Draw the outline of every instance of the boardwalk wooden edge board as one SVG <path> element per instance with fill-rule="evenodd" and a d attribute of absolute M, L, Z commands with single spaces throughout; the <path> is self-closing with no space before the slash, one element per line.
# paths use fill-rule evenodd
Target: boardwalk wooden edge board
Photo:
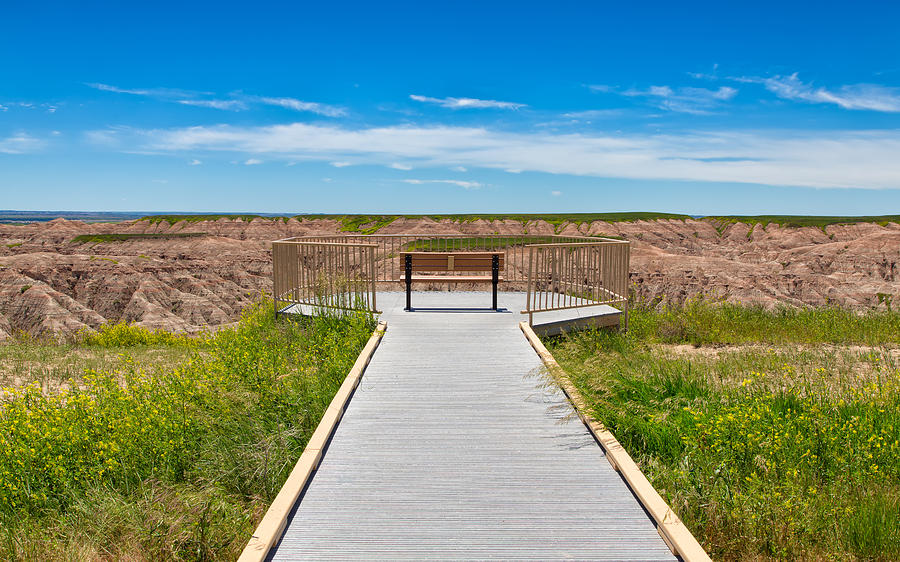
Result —
<path fill-rule="evenodd" d="M 386 322 L 380 322 L 328 407 L 298 461 L 279 492 L 266 512 L 238 560 L 242 562 L 257 562 L 265 560 L 273 546 L 277 544 L 283 534 L 289 515 L 301 493 L 321 460 L 323 451 L 335 429 L 353 392 L 359 384 L 363 373 L 387 328 Z"/>
<path fill-rule="evenodd" d="M 569 399 L 581 419 L 601 445 L 609 462 L 622 476 L 644 507 L 653 517 L 660 535 L 673 552 L 687 562 L 698 562 L 712 560 L 673 510 L 665 502 L 627 452 L 610 432 L 600 423 L 592 417 L 585 401 L 556 360 L 543 344 L 527 322 L 521 322 L 519 326 L 552 375 Z"/>

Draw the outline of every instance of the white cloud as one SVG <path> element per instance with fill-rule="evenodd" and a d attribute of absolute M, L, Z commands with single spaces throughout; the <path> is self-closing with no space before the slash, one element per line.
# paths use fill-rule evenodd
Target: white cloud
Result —
<path fill-rule="evenodd" d="M 0 111 L 4 112 L 8 111 L 8 107 L 1 104 L 0 105 Z"/>
<path fill-rule="evenodd" d="M 900 188 L 900 130 L 825 131 L 698 131 L 675 134 L 586 134 L 500 131 L 479 127 L 425 127 L 397 126 L 354 129 L 331 125 L 295 123 L 260 127 L 218 126 L 155 130 L 129 130 L 129 149 L 170 153 L 206 151 L 220 151 L 292 161 L 311 160 L 329 162 L 338 167 L 350 164 L 336 159 L 352 158 L 354 163 L 388 165 L 399 160 L 416 166 L 449 168 L 457 166 L 602 177 L 755 183 L 782 186 Z"/>
<path fill-rule="evenodd" d="M 227 95 L 228 99 L 207 99 L 213 93 L 164 88 L 128 89 L 101 83 L 88 83 L 89 87 L 103 91 L 124 94 L 138 95 L 156 98 L 168 102 L 175 102 L 186 105 L 225 110 L 238 111 L 247 110 L 251 104 L 261 104 L 277 106 L 298 111 L 310 112 L 331 117 L 338 117 L 346 115 L 346 109 L 325 104 L 304 101 L 287 97 L 272 97 L 245 95 L 239 92 Z"/>
<path fill-rule="evenodd" d="M 567 118 L 588 120 L 599 119 L 622 116 L 623 111 L 619 109 L 605 109 L 603 110 L 589 110 L 565 113 L 561 116 Z"/>
<path fill-rule="evenodd" d="M 0 153 L 11 154 L 23 154 L 36 152 L 42 149 L 46 145 L 45 141 L 30 135 L 24 132 L 20 132 L 4 138 L 0 138 Z"/>
<path fill-rule="evenodd" d="M 400 180 L 406 183 L 418 185 L 427 184 L 448 184 L 462 187 L 465 189 L 478 189 L 484 185 L 480 183 L 471 181 L 449 180 L 432 180 L 410 179 L 405 180 Z"/>
<path fill-rule="evenodd" d="M 461 172 L 466 172 L 467 170 L 468 169 L 462 166 L 455 166 L 451 168 L 452 171 Z"/>
<path fill-rule="evenodd" d="M 353 165 L 349 162 L 343 161 L 332 161 L 334 162 L 330 162 L 330 165 L 334 167 L 339 168 L 350 166 Z"/>
<path fill-rule="evenodd" d="M 170 88 L 143 88 L 135 89 L 123 88 L 111 85 L 99 83 L 86 83 L 87 86 L 101 91 L 105 91 L 115 93 L 154 97 L 175 99 L 186 98 L 192 98 L 212 94 L 209 92 L 192 91 Z"/>
<path fill-rule="evenodd" d="M 606 93 L 614 92 L 615 88 L 614 87 L 607 85 L 589 85 L 587 86 L 592 92 Z"/>
<path fill-rule="evenodd" d="M 712 72 L 708 73 L 700 72 L 688 72 L 687 74 L 695 79 L 704 80 L 714 81 L 718 80 L 718 73 L 719 64 L 717 63 L 712 66 Z"/>
<path fill-rule="evenodd" d="M 298 111 L 310 112 L 331 117 L 338 117 L 346 115 L 346 110 L 342 108 L 319 103 L 302 101 L 297 99 L 284 97 L 258 97 L 257 100 L 264 104 L 278 106 Z"/>
<path fill-rule="evenodd" d="M 201 165 L 202 163 L 203 162 L 197 159 L 193 159 L 187 163 L 192 166 L 194 166 Z"/>
<path fill-rule="evenodd" d="M 326 177 L 322 178 L 322 181 L 326 183 L 330 183 L 333 182 L 333 179 L 329 177 Z"/>
<path fill-rule="evenodd" d="M 550 192 L 552 196 L 553 196 L 557 197 L 562 195 L 562 192 L 558 190 L 554 190 Z"/>
<path fill-rule="evenodd" d="M 252 165 L 258 165 L 263 163 L 263 161 L 258 159 L 252 158 L 245 161 L 244 164 L 249 166 Z"/>
<path fill-rule="evenodd" d="M 178 103 L 186 105 L 210 108 L 214 109 L 238 111 L 247 109 L 247 105 L 243 101 L 237 100 L 221 100 L 217 99 L 209 100 L 202 100 L 186 99 L 184 100 L 178 100 Z"/>
<path fill-rule="evenodd" d="M 652 86 L 646 90 L 638 90 L 634 89 L 623 91 L 622 95 L 630 97 L 644 97 L 652 100 L 658 108 L 678 112 L 701 115 L 711 113 L 712 109 L 719 107 L 723 102 L 731 99 L 738 93 L 737 89 L 725 86 L 715 89 L 687 87 L 672 88 L 668 86 Z"/>
<path fill-rule="evenodd" d="M 527 105 L 519 103 L 469 98 L 456 98 L 452 97 L 442 98 L 436 98 L 418 95 L 409 95 L 410 99 L 418 102 L 435 104 L 445 108 L 456 109 L 474 108 L 487 109 L 511 109 L 515 110 L 527 107 Z"/>
<path fill-rule="evenodd" d="M 146 96 L 151 95 L 151 90 L 145 89 L 128 89 L 100 83 L 87 83 L 86 85 L 97 90 L 135 95 L 139 95 Z"/>
<path fill-rule="evenodd" d="M 741 82 L 762 84 L 766 89 L 783 99 L 806 101 L 812 103 L 834 104 L 848 110 L 867 110 L 883 112 L 900 112 L 900 88 L 893 88 L 872 84 L 845 85 L 836 90 L 829 90 L 822 87 L 816 88 L 810 83 L 804 83 L 798 77 L 798 73 L 787 76 L 777 76 L 770 78 L 743 77 L 734 79 Z"/>
<path fill-rule="evenodd" d="M 391 168 L 399 170 L 408 171 L 413 169 L 413 167 L 409 165 L 397 163 L 392 163 L 390 166 Z"/>
<path fill-rule="evenodd" d="M 117 128 L 111 128 L 113 129 L 95 130 L 84 132 L 85 139 L 91 144 L 110 147 L 115 147 L 119 145 L 119 133 L 121 130 Z"/>

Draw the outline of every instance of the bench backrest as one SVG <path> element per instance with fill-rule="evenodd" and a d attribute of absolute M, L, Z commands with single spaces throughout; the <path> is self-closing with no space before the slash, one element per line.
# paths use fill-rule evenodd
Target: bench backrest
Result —
<path fill-rule="evenodd" d="M 433 272 L 437 271 L 444 272 L 448 271 L 477 272 L 491 271 L 493 255 L 497 255 L 499 259 L 499 269 L 504 269 L 504 252 L 480 253 L 469 252 L 463 253 L 429 252 L 408 252 L 401 254 L 401 268 L 405 265 L 406 255 L 410 255 L 412 259 L 412 272 Z"/>

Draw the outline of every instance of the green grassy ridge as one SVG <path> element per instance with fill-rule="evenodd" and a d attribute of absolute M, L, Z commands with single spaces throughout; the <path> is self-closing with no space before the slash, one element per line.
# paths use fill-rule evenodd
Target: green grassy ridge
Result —
<path fill-rule="evenodd" d="M 341 223 L 343 232 L 373 234 L 398 219 L 421 219 L 426 218 L 436 221 L 449 221 L 466 224 L 479 220 L 492 222 L 510 220 L 520 223 L 524 226 L 533 221 L 543 221 L 554 226 L 558 232 L 566 224 L 581 225 L 596 222 L 625 222 L 667 220 L 703 220 L 715 223 L 720 233 L 729 225 L 739 223 L 751 225 L 760 224 L 764 227 L 774 224 L 790 227 L 814 227 L 823 229 L 827 226 L 839 224 L 874 223 L 884 226 L 892 222 L 900 224 L 900 215 L 862 216 L 827 216 L 771 215 L 741 216 L 737 215 L 694 217 L 685 214 L 648 212 L 618 212 L 614 213 L 545 213 L 505 214 L 306 214 L 287 216 L 268 216 L 252 214 L 180 215 L 153 215 L 140 218 L 154 224 L 165 222 L 173 225 L 182 221 L 192 223 L 223 219 L 249 221 L 256 219 L 287 222 L 291 218 L 298 220 L 335 220 Z"/>
<path fill-rule="evenodd" d="M 342 224 L 342 231 L 366 234 L 374 234 L 382 228 L 400 218 L 413 220 L 426 218 L 436 221 L 449 221 L 466 224 L 477 220 L 494 221 L 510 220 L 524 224 L 540 220 L 559 227 L 565 224 L 584 224 L 597 221 L 610 222 L 632 222 L 640 220 L 685 220 L 693 218 L 684 214 L 645 212 L 619 212 L 617 213 L 563 213 L 505 214 L 306 214 L 287 216 L 266 216 L 254 214 L 242 214 L 150 215 L 138 219 L 153 224 L 165 222 L 173 225 L 182 221 L 192 223 L 207 221 L 215 221 L 223 218 L 248 222 L 256 219 L 288 221 L 291 217 L 299 221 L 308 220 L 336 220 Z"/>
<path fill-rule="evenodd" d="M 196 232 L 180 232 L 178 233 L 124 233 L 102 234 L 93 234 L 79 235 L 72 239 L 71 243 L 79 244 L 90 243 L 98 243 L 121 242 L 134 240 L 157 239 L 192 238 L 206 236 L 206 233 Z"/>
<path fill-rule="evenodd" d="M 667 213 L 643 212 L 625 212 L 623 213 L 561 213 L 509 214 L 410 214 L 388 215 L 297 215 L 296 219 L 311 220 L 322 218 L 338 220 L 343 223 L 345 231 L 362 232 L 359 227 L 365 225 L 374 225 L 364 230 L 378 231 L 383 226 L 401 218 L 414 220 L 427 218 L 436 221 L 448 221 L 465 224 L 480 220 L 491 222 L 511 220 L 525 225 L 534 221 L 544 221 L 558 228 L 565 224 L 580 225 L 598 221 L 609 222 L 632 222 L 640 220 L 686 220 L 692 218 L 688 215 Z"/>
<path fill-rule="evenodd" d="M 736 216 L 707 216 L 702 219 L 712 221 L 724 225 L 742 223 L 750 225 L 761 224 L 764 228 L 771 224 L 795 228 L 808 227 L 816 227 L 824 230 L 827 226 L 843 224 L 875 223 L 885 227 L 890 223 L 900 224 L 900 215 L 860 216 L 814 216 L 792 215 L 766 215 L 744 216 L 734 215 Z"/>
<path fill-rule="evenodd" d="M 273 220 L 271 221 L 281 220 L 285 222 L 291 217 L 287 216 L 270 216 L 253 214 L 164 214 L 162 215 L 150 215 L 141 217 L 138 221 L 147 221 L 153 224 L 166 223 L 173 225 L 179 222 L 183 222 L 194 223 L 208 221 L 216 221 L 221 219 L 238 220 L 249 222 L 255 219 Z"/>

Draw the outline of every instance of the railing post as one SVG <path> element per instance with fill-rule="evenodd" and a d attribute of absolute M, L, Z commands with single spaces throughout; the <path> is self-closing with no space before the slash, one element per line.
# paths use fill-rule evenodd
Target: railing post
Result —
<path fill-rule="evenodd" d="M 370 278 L 372 295 L 371 304 L 371 311 L 373 314 L 377 312 L 376 296 L 377 292 L 376 271 L 375 262 L 375 247 L 368 247 Z"/>
<path fill-rule="evenodd" d="M 499 254 L 492 254 L 492 289 L 493 287 L 492 296 L 492 305 L 493 310 L 497 311 L 498 307 L 497 299 L 498 295 L 499 269 Z"/>
<path fill-rule="evenodd" d="M 529 317 L 529 326 L 533 326 L 532 297 L 532 282 L 534 271 L 534 247 L 529 247 L 528 260 L 529 260 L 528 267 L 527 289 L 526 294 L 526 307 Z"/>
<path fill-rule="evenodd" d="M 412 255 L 408 253 L 405 256 L 405 272 L 406 294 L 406 304 L 405 311 L 411 311 L 411 306 L 412 262 Z"/>

